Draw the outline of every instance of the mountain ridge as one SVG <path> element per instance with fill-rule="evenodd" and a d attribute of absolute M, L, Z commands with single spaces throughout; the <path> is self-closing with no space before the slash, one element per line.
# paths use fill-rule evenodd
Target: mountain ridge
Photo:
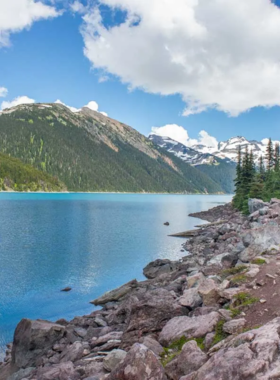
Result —
<path fill-rule="evenodd" d="M 142 192 L 193 193 L 220 193 L 224 192 L 221 186 L 207 175 L 170 154 L 153 143 L 134 129 L 125 124 L 85 107 L 74 113 L 65 106 L 60 104 L 45 103 L 20 105 L 0 112 L 0 152 L 16 157 L 36 168 L 58 177 L 67 187 L 69 191 Z"/>

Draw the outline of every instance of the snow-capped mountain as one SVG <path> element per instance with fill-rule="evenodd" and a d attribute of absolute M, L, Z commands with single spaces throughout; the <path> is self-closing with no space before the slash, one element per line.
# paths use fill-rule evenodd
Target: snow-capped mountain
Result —
<path fill-rule="evenodd" d="M 240 146 L 244 153 L 247 145 L 249 152 L 252 150 L 255 159 L 255 163 L 258 164 L 259 157 L 261 156 L 265 157 L 267 144 L 267 139 L 260 141 L 252 140 L 248 140 L 244 137 L 240 136 L 234 137 L 226 141 L 219 142 L 217 147 L 208 147 L 202 144 L 199 144 L 188 147 L 183 144 L 173 140 L 168 137 L 163 137 L 152 132 L 149 137 L 155 144 L 165 149 L 179 157 L 190 164 L 197 166 L 197 165 L 208 164 L 215 164 L 217 157 L 228 162 L 237 162 L 238 147 Z M 279 142 L 280 141 L 274 141 L 274 143 Z"/>
<path fill-rule="evenodd" d="M 153 133 L 148 137 L 154 144 L 174 155 L 178 157 L 185 162 L 195 167 L 199 170 L 208 175 L 212 179 L 219 184 L 226 193 L 234 193 L 234 180 L 236 172 L 236 166 L 235 162 L 227 158 L 221 158 L 208 152 L 209 149 L 201 144 L 194 147 L 189 147 L 168 137 L 161 136 Z"/>
<path fill-rule="evenodd" d="M 221 158 L 228 158 L 233 161 L 237 160 L 238 147 L 241 146 L 242 151 L 244 152 L 247 145 L 249 151 L 253 151 L 256 163 L 261 155 L 265 157 L 266 149 L 266 144 L 263 142 L 259 142 L 254 140 L 250 141 L 243 137 L 239 136 L 237 137 L 233 137 L 226 141 L 220 142 L 218 145 L 218 149 L 211 154 L 213 154 Z"/>
<path fill-rule="evenodd" d="M 210 149 L 203 145 L 197 145 L 190 148 L 181 143 L 174 140 L 168 137 L 161 136 L 154 133 L 149 134 L 149 138 L 155 145 L 159 146 L 164 149 L 178 157 L 189 164 L 195 166 L 207 164 L 212 165 L 219 164 L 219 157 L 214 155 L 209 152 Z M 227 163 L 231 160 L 223 158 Z"/>

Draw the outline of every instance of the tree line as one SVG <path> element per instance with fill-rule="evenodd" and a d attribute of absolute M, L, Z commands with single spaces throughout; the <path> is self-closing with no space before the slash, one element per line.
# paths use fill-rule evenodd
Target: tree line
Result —
<path fill-rule="evenodd" d="M 236 171 L 235 188 L 235 195 L 233 199 L 233 206 L 245 214 L 249 214 L 248 203 L 248 198 L 258 198 L 268 202 L 273 197 L 280 198 L 280 149 L 278 143 L 274 144 L 271 139 L 268 140 L 265 157 L 261 156 L 258 161 L 258 165 L 255 164 L 252 149 L 249 153 L 248 145 L 243 153 L 240 145 L 238 149 L 238 155 Z"/>

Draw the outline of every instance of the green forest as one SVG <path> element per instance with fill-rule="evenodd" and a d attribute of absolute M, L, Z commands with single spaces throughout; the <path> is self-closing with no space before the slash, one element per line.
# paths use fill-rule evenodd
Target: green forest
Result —
<path fill-rule="evenodd" d="M 146 138 L 133 129 L 124 125 L 120 125 L 119 130 L 124 129 L 126 133 L 121 136 L 112 119 L 106 118 L 106 123 L 102 123 L 96 118 L 85 113 L 74 114 L 65 107 L 53 104 L 50 108 L 44 108 L 39 105 L 25 105 L 9 113 L 1 113 L 0 118 L 0 152 L 19 159 L 26 164 L 30 165 L 42 172 L 57 178 L 65 185 L 69 191 L 132 192 L 201 193 L 222 193 L 223 190 L 219 183 L 212 179 L 206 174 L 183 162 L 179 159 L 155 146 Z M 124 135 L 130 137 L 124 141 Z"/>
<path fill-rule="evenodd" d="M 274 146 L 270 138 L 267 146 L 265 158 L 261 155 L 257 166 L 255 165 L 254 160 L 253 153 L 248 151 L 248 147 L 243 153 L 240 146 L 238 153 L 238 161 L 236 171 L 236 176 L 235 185 L 236 189 L 233 201 L 234 206 L 245 214 L 249 214 L 248 205 L 248 198 L 258 198 L 267 201 L 274 197 L 280 198 L 280 151 L 278 143 Z"/>
<path fill-rule="evenodd" d="M 9 156 L 2 153 L 0 153 L 0 189 L 6 191 L 4 190 L 25 191 L 47 191 L 49 192 L 66 190 L 66 188 L 58 179 L 51 176 L 43 172 L 36 169 L 30 165 L 22 163 L 20 160 Z"/>

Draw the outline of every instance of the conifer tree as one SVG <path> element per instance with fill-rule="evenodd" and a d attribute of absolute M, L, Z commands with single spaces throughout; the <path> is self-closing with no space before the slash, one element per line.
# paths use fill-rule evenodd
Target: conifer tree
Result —
<path fill-rule="evenodd" d="M 240 207 L 240 205 L 242 197 L 241 191 L 241 187 L 242 179 L 241 181 L 242 173 L 242 154 L 241 147 L 239 144 L 238 149 L 237 164 L 236 169 L 235 188 L 235 195 L 233 199 L 233 204 L 238 210 Z"/>
<path fill-rule="evenodd" d="M 280 159 L 280 152 L 279 143 L 277 143 L 275 144 L 274 159 L 274 168 L 275 172 L 279 172 L 280 166 L 279 157 Z"/>
<path fill-rule="evenodd" d="M 262 154 L 259 159 L 259 172 L 260 176 L 262 179 L 263 181 L 265 178 L 265 168 Z"/>
<path fill-rule="evenodd" d="M 267 170 L 269 171 L 273 169 L 274 165 L 274 159 L 273 144 L 271 138 L 270 138 L 268 142 L 268 143 L 267 147 L 266 152 Z"/>

